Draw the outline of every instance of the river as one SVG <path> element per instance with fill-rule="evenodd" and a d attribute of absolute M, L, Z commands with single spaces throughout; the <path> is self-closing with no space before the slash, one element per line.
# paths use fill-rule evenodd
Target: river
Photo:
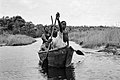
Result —
<path fill-rule="evenodd" d="M 104 53 L 99 53 L 95 51 L 97 50 L 88 49 L 84 49 L 79 46 L 80 45 L 73 43 L 75 42 L 70 42 L 70 44 L 73 48 L 77 50 L 78 49 L 84 52 L 85 56 L 81 56 L 74 53 L 72 61 L 73 65 L 74 68 L 60 69 L 51 68 L 48 73 L 47 73 L 41 69 L 42 68 L 38 65 L 39 59 L 37 52 L 38 52 L 41 44 L 41 39 L 35 39 L 38 41 L 30 45 L 22 46 L 8 46 L 0 47 L 0 80 L 120 80 L 120 56 L 112 55 L 107 55 Z"/>

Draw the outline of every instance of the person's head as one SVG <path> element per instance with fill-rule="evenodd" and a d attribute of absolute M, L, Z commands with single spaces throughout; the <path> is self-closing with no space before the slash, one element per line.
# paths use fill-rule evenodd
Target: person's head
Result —
<path fill-rule="evenodd" d="M 50 34 L 51 34 L 49 29 L 48 26 L 45 26 L 44 28 L 45 34 L 50 36 Z"/>
<path fill-rule="evenodd" d="M 65 30 L 66 26 L 66 21 L 62 21 L 61 24 L 63 30 Z"/>
<path fill-rule="evenodd" d="M 53 36 L 53 37 L 57 37 L 57 33 L 58 31 L 57 27 L 54 27 Z"/>

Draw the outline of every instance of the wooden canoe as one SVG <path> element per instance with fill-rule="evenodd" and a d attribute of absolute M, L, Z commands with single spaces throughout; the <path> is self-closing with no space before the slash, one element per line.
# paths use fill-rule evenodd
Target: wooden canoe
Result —
<path fill-rule="evenodd" d="M 74 50 L 70 47 L 72 46 L 66 46 L 64 47 L 55 49 L 49 50 L 48 55 L 47 59 L 48 57 L 48 66 L 57 67 L 57 68 L 68 67 L 71 65 L 71 62 Z M 38 53 L 40 60 L 41 61 L 39 61 L 41 65 L 42 65 L 42 64 L 44 61 L 47 55 L 47 51 L 39 51 Z"/>
<path fill-rule="evenodd" d="M 43 73 L 43 76 L 44 74 L 47 78 L 47 80 L 75 80 L 74 68 L 75 67 L 71 66 L 67 68 L 59 68 L 49 67 L 48 69 L 44 69 L 38 71 L 41 73 Z"/>

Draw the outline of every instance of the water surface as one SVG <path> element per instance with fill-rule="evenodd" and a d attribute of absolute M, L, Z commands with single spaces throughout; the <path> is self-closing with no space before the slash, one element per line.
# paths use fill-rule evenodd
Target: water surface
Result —
<path fill-rule="evenodd" d="M 86 52 L 85 55 L 86 56 L 80 56 L 75 53 L 74 53 L 72 61 L 73 65 L 73 67 L 72 68 L 62 69 L 50 68 L 46 73 L 46 70 L 42 70 L 40 66 L 38 65 L 39 59 L 38 55 L 37 53 L 40 47 L 41 43 L 41 39 L 36 39 L 38 40 L 37 42 L 30 45 L 24 46 L 17 46 L 9 47 L 11 46 L 0 47 L 0 80 L 120 80 L 120 56 L 107 55 L 104 53 L 100 53 L 94 52 L 97 50 L 85 49 L 81 48 L 81 47 L 73 42 L 70 42 L 70 43 L 73 47 L 73 48 L 77 50 L 78 49 L 83 50 L 81 51 Z"/>

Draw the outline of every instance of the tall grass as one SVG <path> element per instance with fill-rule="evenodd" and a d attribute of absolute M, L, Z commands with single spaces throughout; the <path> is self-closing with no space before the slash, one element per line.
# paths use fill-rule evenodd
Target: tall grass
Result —
<path fill-rule="evenodd" d="M 5 35 L 0 35 L 0 44 L 8 46 L 22 45 L 32 44 L 30 43 L 32 43 L 36 41 L 34 38 L 24 35 L 18 35 L 20 34 L 16 35 L 4 34 Z"/>
<path fill-rule="evenodd" d="M 98 30 L 92 30 L 81 32 L 73 32 L 69 34 L 70 40 L 75 41 L 77 43 L 79 43 L 83 41 L 83 45 L 82 46 L 86 48 L 92 48 L 97 47 L 108 44 L 115 45 L 118 47 L 120 47 L 120 29 L 118 29 L 114 28 L 116 29 L 112 29 Z"/>
<path fill-rule="evenodd" d="M 4 35 L 0 35 L 0 43 L 1 47 L 2 45 L 6 45 L 7 41 L 7 37 L 9 36 L 2 34 Z"/>

